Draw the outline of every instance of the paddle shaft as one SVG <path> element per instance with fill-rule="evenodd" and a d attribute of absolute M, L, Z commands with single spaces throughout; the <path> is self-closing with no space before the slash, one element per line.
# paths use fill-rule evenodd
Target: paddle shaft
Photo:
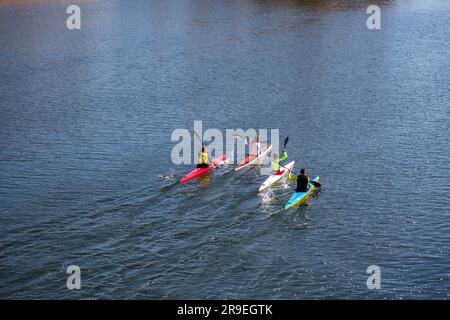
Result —
<path fill-rule="evenodd" d="M 210 165 L 213 165 L 213 161 L 211 156 L 207 150 L 208 158 L 208 159 L 210 163 Z M 202 144 L 202 146 L 204 146 L 203 142 L 199 136 L 196 131 L 193 131 L 195 136 L 197 137 Z M 217 166 L 212 166 L 215 167 Z"/>
<path fill-rule="evenodd" d="M 287 136 L 284 141 L 284 146 L 283 148 L 284 150 L 289 140 L 289 136 Z"/>

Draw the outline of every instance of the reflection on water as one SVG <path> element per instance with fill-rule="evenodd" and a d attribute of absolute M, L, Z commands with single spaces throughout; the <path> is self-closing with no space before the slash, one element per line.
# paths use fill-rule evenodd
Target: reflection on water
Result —
<path fill-rule="evenodd" d="M 210 172 L 205 175 L 198 178 L 199 184 L 199 186 L 203 188 L 207 188 L 209 185 L 211 180 L 212 172 Z"/>

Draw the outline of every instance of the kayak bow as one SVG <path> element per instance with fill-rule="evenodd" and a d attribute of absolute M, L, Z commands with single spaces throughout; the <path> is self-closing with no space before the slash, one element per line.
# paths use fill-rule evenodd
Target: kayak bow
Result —
<path fill-rule="evenodd" d="M 271 175 L 264 182 L 259 189 L 259 193 L 265 190 L 275 184 L 280 182 L 286 178 L 290 169 L 291 171 L 296 161 L 292 161 L 282 168 L 282 170 L 278 172 Z"/>

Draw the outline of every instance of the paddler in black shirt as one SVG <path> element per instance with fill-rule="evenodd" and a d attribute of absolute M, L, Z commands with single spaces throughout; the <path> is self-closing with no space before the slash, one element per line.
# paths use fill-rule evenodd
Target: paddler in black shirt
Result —
<path fill-rule="evenodd" d="M 306 192 L 309 188 L 309 183 L 310 179 L 306 174 L 306 170 L 307 169 L 303 168 L 300 170 L 300 174 L 296 176 L 291 175 L 291 169 L 289 172 L 288 180 L 296 180 L 297 182 L 297 186 L 295 190 L 295 192 Z"/>

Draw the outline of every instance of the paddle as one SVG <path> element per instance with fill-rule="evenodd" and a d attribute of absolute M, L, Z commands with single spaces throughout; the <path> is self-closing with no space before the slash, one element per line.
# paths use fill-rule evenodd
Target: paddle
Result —
<path fill-rule="evenodd" d="M 289 136 L 287 136 L 284 141 L 284 144 L 283 148 L 284 150 L 289 140 Z"/>
<path fill-rule="evenodd" d="M 287 136 L 284 141 L 283 150 L 282 148 L 283 152 L 289 140 L 289 136 Z M 283 166 L 279 163 L 278 162 L 279 166 L 283 167 L 285 166 Z"/>
<path fill-rule="evenodd" d="M 319 182 L 311 180 L 310 183 L 316 187 L 319 188 L 321 187 L 321 184 Z"/>
<path fill-rule="evenodd" d="M 250 139 L 248 139 L 248 137 L 245 138 L 238 134 L 234 133 L 232 136 L 235 138 L 239 138 L 246 141 L 246 145 L 250 145 Z"/>
<path fill-rule="evenodd" d="M 193 132 L 195 135 L 199 140 L 202 144 L 203 147 L 204 145 L 204 144 L 202 140 L 199 136 L 195 130 Z M 210 152 L 207 152 L 209 160 L 212 163 L 209 165 L 213 165 L 213 162 L 210 154 L 208 153 Z M 217 166 L 212 166 L 215 167 Z"/>
<path fill-rule="evenodd" d="M 284 150 L 289 140 L 289 136 L 287 136 L 284 141 L 283 150 Z M 289 171 L 289 169 L 279 163 L 277 163 L 273 161 L 271 162 L 274 163 L 275 163 L 282 167 L 288 169 Z"/>
<path fill-rule="evenodd" d="M 195 135 L 199 140 L 202 144 L 203 145 L 202 139 L 200 138 L 196 131 L 193 131 Z"/>

